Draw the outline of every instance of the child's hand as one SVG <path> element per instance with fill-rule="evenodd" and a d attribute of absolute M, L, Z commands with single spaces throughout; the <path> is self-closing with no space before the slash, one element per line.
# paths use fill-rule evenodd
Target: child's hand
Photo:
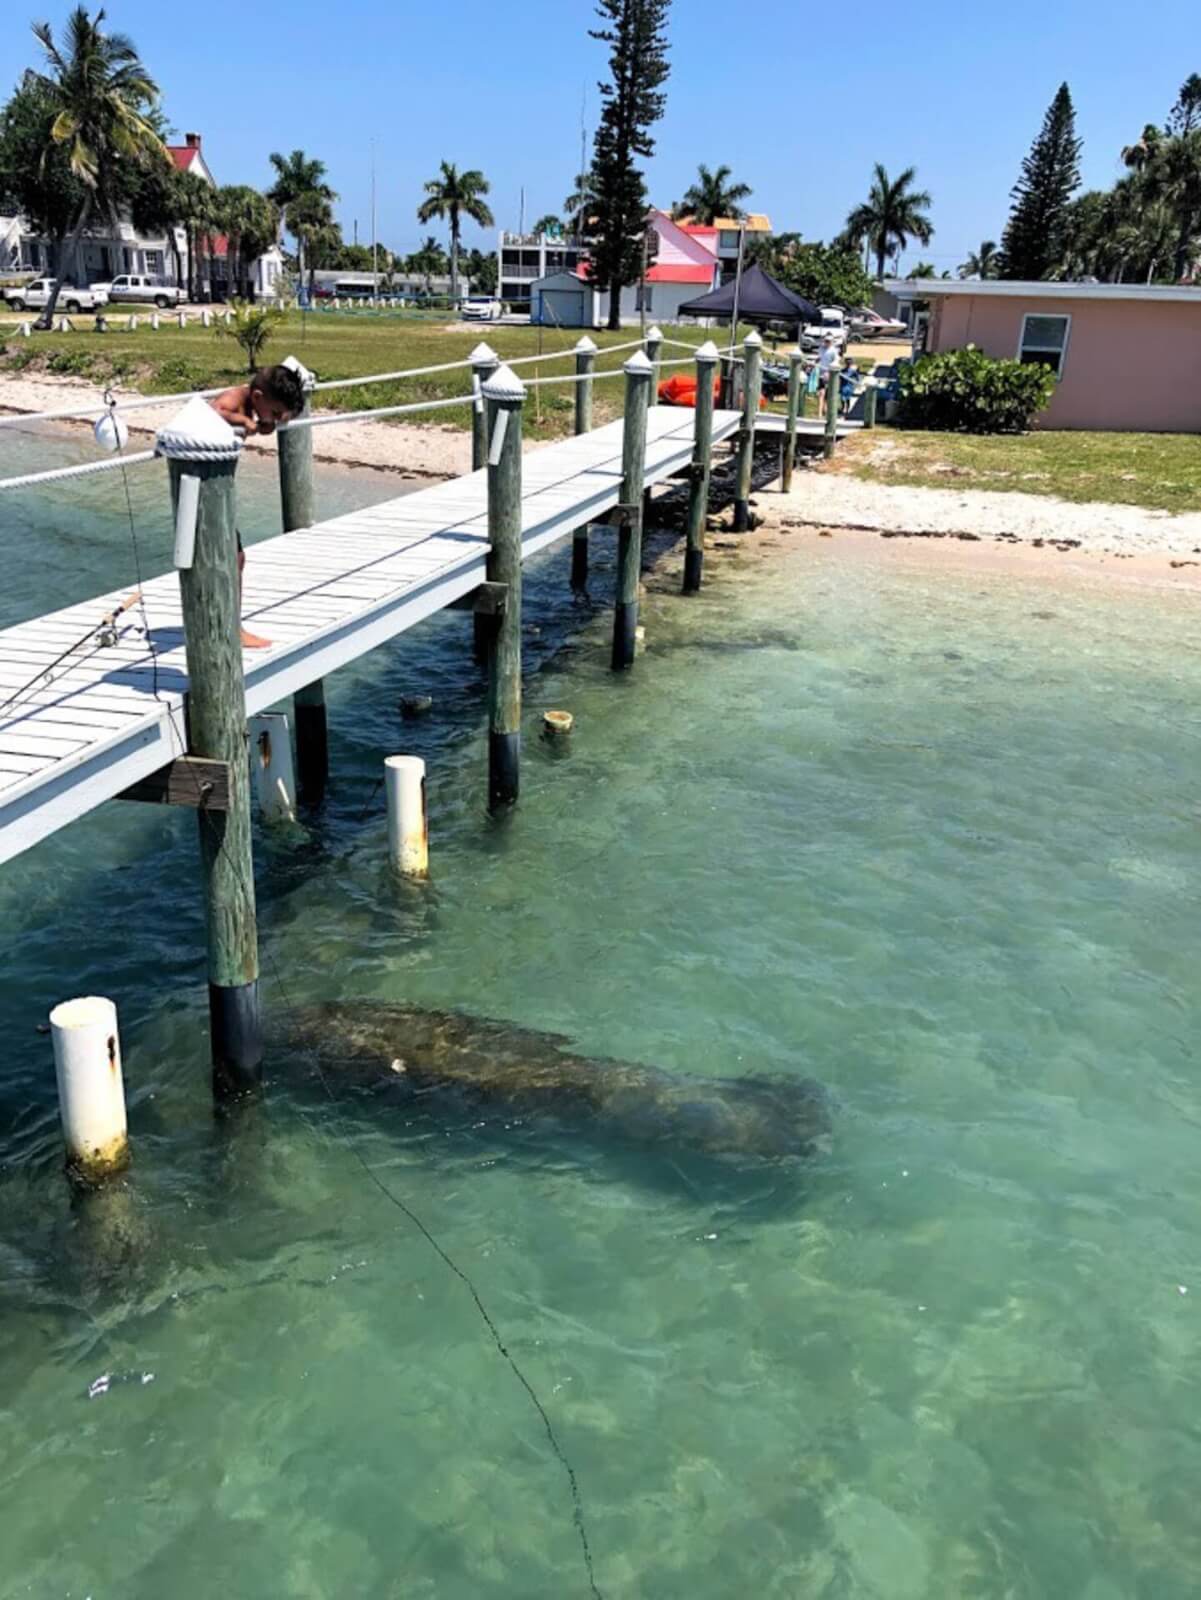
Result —
<path fill-rule="evenodd" d="M 259 435 L 266 436 L 272 435 L 276 430 L 276 423 L 259 419 L 257 425 L 257 431 Z"/>

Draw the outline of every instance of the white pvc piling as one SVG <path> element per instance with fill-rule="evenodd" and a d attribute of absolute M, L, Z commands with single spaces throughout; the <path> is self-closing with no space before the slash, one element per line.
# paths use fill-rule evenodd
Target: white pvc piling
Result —
<path fill-rule="evenodd" d="M 130 1160 L 116 1006 L 106 998 L 90 996 L 66 1001 L 53 1008 L 49 1017 L 55 1061 L 61 1122 L 66 1149 L 68 1171 L 74 1180 L 90 1185 L 123 1168 Z"/>
<path fill-rule="evenodd" d="M 152 331 L 158 331 L 160 326 L 160 318 L 157 311 L 150 314 L 149 324 Z"/>
<path fill-rule="evenodd" d="M 288 719 L 285 713 L 263 713 L 248 718 L 248 728 L 252 782 L 261 815 L 266 821 L 296 821 L 297 808 L 295 775 Z"/>
<path fill-rule="evenodd" d="M 425 776 L 425 762 L 421 758 L 397 755 L 386 758 L 385 769 L 388 821 L 389 857 L 394 867 L 405 876 L 422 877 L 428 876 L 428 831 Z"/>
<path fill-rule="evenodd" d="M 182 309 L 178 313 L 178 324 L 179 328 L 184 329 L 187 327 L 187 319 L 186 314 Z"/>

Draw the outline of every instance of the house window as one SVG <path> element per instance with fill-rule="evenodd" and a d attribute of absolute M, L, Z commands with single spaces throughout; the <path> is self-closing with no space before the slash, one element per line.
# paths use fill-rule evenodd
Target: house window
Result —
<path fill-rule="evenodd" d="M 145 250 L 145 271 L 151 275 L 161 276 L 163 272 L 163 252 L 159 250 L 149 250 Z"/>
<path fill-rule="evenodd" d="M 1023 321 L 1017 359 L 1023 364 L 1042 364 L 1050 367 L 1058 378 L 1062 376 L 1071 318 L 1066 315 L 1025 314 Z"/>

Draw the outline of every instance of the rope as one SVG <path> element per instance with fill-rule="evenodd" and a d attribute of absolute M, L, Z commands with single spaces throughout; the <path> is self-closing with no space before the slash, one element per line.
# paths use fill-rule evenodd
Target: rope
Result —
<path fill-rule="evenodd" d="M 279 432 L 392 416 L 456 407 L 472 406 L 475 401 L 474 393 L 463 396 L 416 402 L 367 410 L 303 417 L 279 425 Z"/>
<path fill-rule="evenodd" d="M 156 458 L 157 451 L 150 450 L 127 456 L 122 456 L 3 479 L 0 479 L 0 490 L 17 489 L 40 483 L 70 479 L 129 465 L 146 463 Z"/>
<path fill-rule="evenodd" d="M 96 403 L 91 405 L 36 412 L 26 412 L 0 417 L 0 428 L 15 426 L 41 421 L 93 417 L 96 409 Z M 118 401 L 124 411 L 149 409 L 183 402 L 195 398 L 210 399 L 225 392 L 226 385 L 220 388 L 154 397 L 141 397 Z"/>

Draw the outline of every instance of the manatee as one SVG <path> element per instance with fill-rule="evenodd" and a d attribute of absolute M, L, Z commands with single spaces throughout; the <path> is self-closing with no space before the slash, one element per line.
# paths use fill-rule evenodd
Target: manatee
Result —
<path fill-rule="evenodd" d="M 642 1064 L 573 1053 L 566 1038 L 464 1013 L 417 1009 L 365 1001 L 329 1003 L 298 1009 L 287 1027 L 293 1044 L 316 1051 L 323 1072 L 329 1079 L 349 1070 L 376 1082 L 390 1080 L 404 1091 L 423 1097 L 448 1092 L 523 1118 L 586 1122 L 600 1135 L 640 1145 L 659 1145 L 711 1155 L 779 1159 L 807 1157 L 827 1148 L 830 1129 L 827 1095 L 815 1080 L 781 1075 L 709 1078 L 676 1074 Z"/>

